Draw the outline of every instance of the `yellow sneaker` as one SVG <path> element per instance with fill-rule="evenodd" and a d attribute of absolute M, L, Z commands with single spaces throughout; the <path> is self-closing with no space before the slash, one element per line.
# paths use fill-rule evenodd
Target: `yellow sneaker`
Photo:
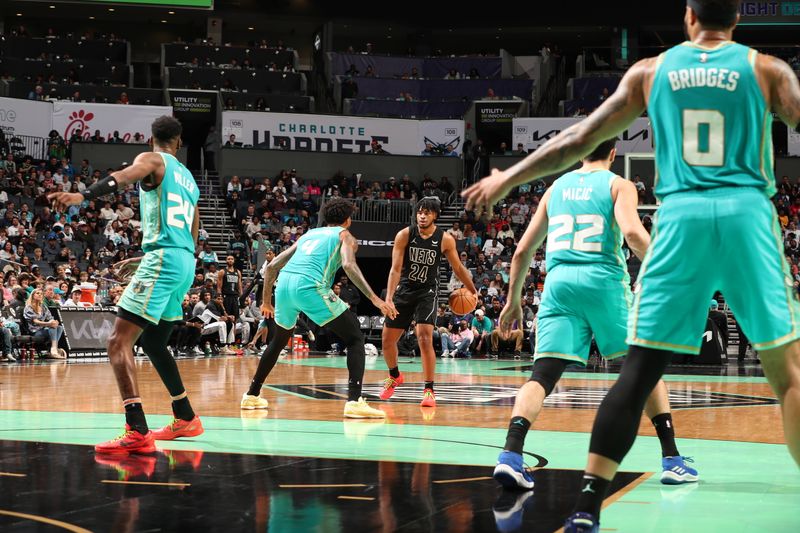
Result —
<path fill-rule="evenodd" d="M 370 407 L 364 398 L 360 397 L 358 401 L 350 401 L 346 402 L 343 415 L 346 418 L 385 418 L 385 413 L 381 410 Z"/>
<path fill-rule="evenodd" d="M 244 393 L 241 401 L 240 408 L 246 410 L 263 409 L 267 409 L 269 404 L 267 400 L 258 396 L 254 396 Z"/>

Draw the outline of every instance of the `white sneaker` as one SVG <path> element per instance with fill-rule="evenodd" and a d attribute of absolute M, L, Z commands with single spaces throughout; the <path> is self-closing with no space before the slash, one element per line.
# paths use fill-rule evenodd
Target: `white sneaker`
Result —
<path fill-rule="evenodd" d="M 450 356 L 450 354 L 449 350 L 444 350 L 442 353 L 441 357 L 444 358 L 446 358 Z"/>
<path fill-rule="evenodd" d="M 4 360 L 5 360 L 9 362 L 16 362 L 16 358 L 10 353 L 9 353 L 5 355 Z"/>
<path fill-rule="evenodd" d="M 254 396 L 250 395 L 245 392 L 242 397 L 240 408 L 246 410 L 264 409 L 268 409 L 268 401 L 260 396 Z"/>
<path fill-rule="evenodd" d="M 199 347 L 195 346 L 192 351 L 193 354 L 197 356 L 202 356 L 206 355 L 204 353 Z"/>
<path fill-rule="evenodd" d="M 364 398 L 360 397 L 358 401 L 349 401 L 345 404 L 343 416 L 346 418 L 385 418 L 386 415 L 384 411 L 370 407 Z"/>
<path fill-rule="evenodd" d="M 229 356 L 230 355 L 236 355 L 237 352 L 236 352 L 227 346 L 223 346 L 219 351 L 219 355 Z"/>

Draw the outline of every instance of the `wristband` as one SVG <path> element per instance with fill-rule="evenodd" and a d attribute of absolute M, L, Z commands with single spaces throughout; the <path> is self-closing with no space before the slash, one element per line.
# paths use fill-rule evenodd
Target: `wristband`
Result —
<path fill-rule="evenodd" d="M 84 190 L 83 195 L 85 200 L 91 200 L 115 193 L 118 191 L 118 184 L 116 179 L 112 176 L 108 176 L 103 178 Z"/>

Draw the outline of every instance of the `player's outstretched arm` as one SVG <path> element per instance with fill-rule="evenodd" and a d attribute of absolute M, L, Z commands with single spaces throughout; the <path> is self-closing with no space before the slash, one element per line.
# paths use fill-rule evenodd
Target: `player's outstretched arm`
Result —
<path fill-rule="evenodd" d="M 70 206 L 79 204 L 86 200 L 90 200 L 116 193 L 119 189 L 142 180 L 151 175 L 155 178 L 153 185 L 158 185 L 163 178 L 164 164 L 161 155 L 155 152 L 146 152 L 138 155 L 130 166 L 122 170 L 113 172 L 85 189 L 83 193 L 74 193 L 62 192 L 49 194 L 48 199 L 53 202 L 56 209 L 64 209 Z"/>
<path fill-rule="evenodd" d="M 289 261 L 296 251 L 297 247 L 297 242 L 290 247 L 279 254 L 264 268 L 264 282 L 262 294 L 262 315 L 266 318 L 274 317 L 274 308 L 272 304 L 272 293 L 274 284 L 279 272 Z"/>
<path fill-rule="evenodd" d="M 638 214 L 638 191 L 633 183 L 618 176 L 612 186 L 612 192 L 616 197 L 614 207 L 614 215 L 622 233 L 630 248 L 637 257 L 642 261 L 650 242 L 650 236 L 642 224 Z"/>
<path fill-rule="evenodd" d="M 787 63 L 775 57 L 759 54 L 757 58 L 757 68 L 769 84 L 769 98 L 772 109 L 778 114 L 782 121 L 792 128 L 797 129 L 800 125 L 800 84 L 797 75 Z"/>
<path fill-rule="evenodd" d="M 507 332 L 513 328 L 515 323 L 521 325 L 523 320 L 521 300 L 525 279 L 535 252 L 541 245 L 547 235 L 548 223 L 547 207 L 551 194 L 552 189 L 548 189 L 545 193 L 529 225 L 523 235 L 512 258 L 509 279 L 508 299 L 499 317 L 498 326 L 502 331 Z"/>
<path fill-rule="evenodd" d="M 508 301 L 513 302 L 516 306 L 520 305 L 525 279 L 535 252 L 540 247 L 547 235 L 548 223 L 547 207 L 551 194 L 552 189 L 547 189 L 531 221 L 520 240 L 511 262 L 511 270 L 509 276 L 509 284 Z"/>
<path fill-rule="evenodd" d="M 393 305 L 393 295 L 400 281 L 406 249 L 408 245 L 409 229 L 405 227 L 396 234 L 392 252 L 392 263 L 388 278 L 386 290 L 386 301 Z"/>
<path fill-rule="evenodd" d="M 477 298 L 477 289 L 474 284 L 471 274 L 461 261 L 457 252 L 455 239 L 449 234 L 445 232 L 443 239 L 442 250 L 456 276 L 473 295 Z"/>
<path fill-rule="evenodd" d="M 645 110 L 646 102 L 644 84 L 655 63 L 655 58 L 650 58 L 638 62 L 626 73 L 613 95 L 591 114 L 588 118 L 566 129 L 517 164 L 504 171 L 493 169 L 490 176 L 481 180 L 461 193 L 467 201 L 466 209 L 488 210 L 501 199 L 506 196 L 513 187 L 563 171 L 593 151 L 601 142 L 612 138 L 626 129 L 629 124 Z"/>
<path fill-rule="evenodd" d="M 355 255 L 358 245 L 356 239 L 347 231 L 341 231 L 342 244 L 341 247 L 342 267 L 349 278 L 358 289 L 369 299 L 371 303 L 381 311 L 381 313 L 393 319 L 396 318 L 396 310 L 373 292 L 370 285 L 366 280 L 357 264 Z"/>

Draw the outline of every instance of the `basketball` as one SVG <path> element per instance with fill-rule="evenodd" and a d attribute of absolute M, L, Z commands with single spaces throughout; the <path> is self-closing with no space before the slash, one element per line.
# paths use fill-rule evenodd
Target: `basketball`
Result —
<path fill-rule="evenodd" d="M 459 288 L 452 293 L 449 298 L 449 305 L 452 311 L 457 315 L 464 315 L 475 309 L 478 299 L 465 288 Z"/>

